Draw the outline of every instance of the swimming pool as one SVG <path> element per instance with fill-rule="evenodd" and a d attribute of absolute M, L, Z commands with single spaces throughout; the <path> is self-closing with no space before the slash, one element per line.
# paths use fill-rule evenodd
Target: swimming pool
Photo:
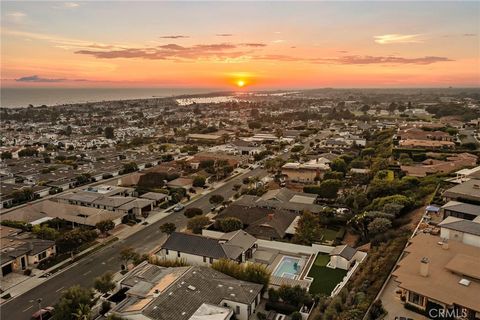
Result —
<path fill-rule="evenodd" d="M 293 257 L 287 256 L 283 256 L 281 261 L 278 264 L 275 269 L 273 273 L 274 276 L 288 278 L 293 279 L 297 279 L 300 274 L 302 269 L 301 260 L 300 258 Z"/>

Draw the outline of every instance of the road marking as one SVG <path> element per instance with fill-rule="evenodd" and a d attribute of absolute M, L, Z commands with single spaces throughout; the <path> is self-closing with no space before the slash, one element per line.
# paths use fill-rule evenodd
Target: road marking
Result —
<path fill-rule="evenodd" d="M 116 257 L 113 256 L 108 259 L 106 260 L 109 261 L 110 261 Z"/>
<path fill-rule="evenodd" d="M 91 270 L 89 271 L 88 271 L 82 275 L 86 275 L 92 272 Z"/>
<path fill-rule="evenodd" d="M 25 312 L 34 307 L 33 306 L 33 305 L 29 307 L 28 308 L 23 310 L 22 312 Z"/>
<path fill-rule="evenodd" d="M 55 291 L 58 292 L 64 289 L 64 287 L 62 287 L 58 289 Z"/>

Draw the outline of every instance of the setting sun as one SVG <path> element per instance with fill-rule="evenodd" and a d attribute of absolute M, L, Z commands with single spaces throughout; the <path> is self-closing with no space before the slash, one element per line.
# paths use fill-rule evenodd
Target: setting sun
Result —
<path fill-rule="evenodd" d="M 245 81 L 242 80 L 238 80 L 237 82 L 237 86 L 240 87 L 244 87 L 245 85 Z"/>

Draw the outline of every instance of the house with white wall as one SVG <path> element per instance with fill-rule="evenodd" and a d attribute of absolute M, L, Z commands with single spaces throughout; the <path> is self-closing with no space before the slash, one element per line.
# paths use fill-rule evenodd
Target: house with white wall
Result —
<path fill-rule="evenodd" d="M 341 245 L 335 247 L 329 254 L 330 258 L 330 262 L 326 266 L 336 269 L 337 268 L 345 270 L 349 270 L 356 262 L 363 260 L 364 253 L 360 252 L 353 248 L 347 245 Z"/>
<path fill-rule="evenodd" d="M 255 243 L 257 239 L 243 230 L 239 230 L 223 234 L 220 238 L 215 238 L 199 235 L 176 232 L 172 233 L 162 246 L 160 251 L 157 254 L 162 257 L 169 259 L 185 259 L 189 264 L 198 265 L 209 265 L 218 260 L 223 259 L 227 259 L 240 262 L 244 262 L 251 258 L 256 248 Z"/>
<path fill-rule="evenodd" d="M 445 240 L 452 240 L 462 242 L 462 243 L 480 248 L 480 217 L 478 217 L 473 220 L 468 220 L 455 217 L 449 216 L 437 225 L 441 228 L 440 237 Z"/>

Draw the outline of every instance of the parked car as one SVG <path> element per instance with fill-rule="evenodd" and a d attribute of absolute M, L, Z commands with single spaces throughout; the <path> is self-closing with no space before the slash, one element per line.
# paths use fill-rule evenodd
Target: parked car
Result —
<path fill-rule="evenodd" d="M 183 207 L 185 206 L 181 204 L 178 204 L 174 207 L 173 211 L 176 212 L 182 211 L 185 207 Z"/>
<path fill-rule="evenodd" d="M 41 320 L 46 320 L 50 319 L 53 315 L 54 308 L 50 306 L 47 306 L 37 311 L 31 316 L 31 320 L 38 320 L 43 319 Z"/>

